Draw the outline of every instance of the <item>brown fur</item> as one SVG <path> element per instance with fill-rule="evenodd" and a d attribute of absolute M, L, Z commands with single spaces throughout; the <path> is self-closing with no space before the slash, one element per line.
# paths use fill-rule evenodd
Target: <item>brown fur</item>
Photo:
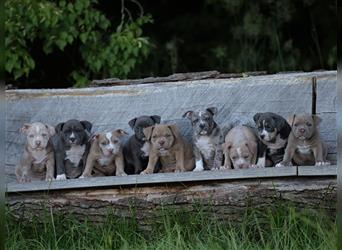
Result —
<path fill-rule="evenodd" d="M 327 148 L 325 144 L 321 138 L 319 131 L 317 127 L 321 120 L 318 116 L 306 115 L 292 115 L 288 120 L 289 124 L 292 126 L 292 130 L 289 136 L 288 141 L 287 147 L 286 147 L 283 161 L 276 165 L 278 167 L 291 165 L 291 160 L 296 165 L 329 165 L 330 163 L 326 160 L 327 152 Z M 301 133 L 299 129 L 304 129 L 302 130 L 306 132 Z"/>
<path fill-rule="evenodd" d="M 124 160 L 122 150 L 121 140 L 123 136 L 128 134 L 124 131 L 119 129 L 110 133 L 111 135 L 111 140 L 108 139 L 106 135 L 108 133 L 102 133 L 96 134 L 92 137 L 92 141 L 90 151 L 88 155 L 84 172 L 80 178 L 95 176 L 110 176 L 114 175 L 119 176 L 123 176 L 127 175 L 124 171 Z M 111 143 L 113 151 L 112 153 L 108 153 L 107 148 Z"/>
<path fill-rule="evenodd" d="M 156 164 L 159 158 L 162 166 L 160 172 L 177 172 L 192 171 L 195 166 L 195 161 L 192 146 L 185 141 L 182 137 L 177 126 L 175 125 L 155 125 L 144 129 L 144 133 L 147 139 L 151 144 L 151 150 L 149 156 L 149 160 L 147 168 L 140 174 L 153 174 Z M 164 142 L 163 146 L 159 145 L 163 140 Z"/>

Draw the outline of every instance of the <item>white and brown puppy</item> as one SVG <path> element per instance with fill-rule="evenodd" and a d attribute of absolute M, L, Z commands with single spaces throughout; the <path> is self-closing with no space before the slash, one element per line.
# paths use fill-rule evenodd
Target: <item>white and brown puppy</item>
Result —
<path fill-rule="evenodd" d="M 143 131 L 147 140 L 151 143 L 151 147 L 149 155 L 149 159 L 147 168 L 140 174 L 151 174 L 154 172 L 157 161 L 160 160 L 161 166 L 161 170 L 158 172 L 177 172 L 192 171 L 195 166 L 195 161 L 192 146 L 185 141 L 182 137 L 178 128 L 176 125 L 168 125 L 165 124 L 161 125 L 155 125 L 144 129 Z"/>
<path fill-rule="evenodd" d="M 291 131 L 291 127 L 285 119 L 281 116 L 270 112 L 264 113 L 258 113 L 254 115 L 253 119 L 257 128 L 258 132 L 258 136 L 261 141 L 266 147 L 265 153 L 266 161 L 266 167 L 274 166 L 278 163 L 282 161 L 287 143 L 287 140 Z"/>
<path fill-rule="evenodd" d="M 95 134 L 91 139 L 92 140 L 91 145 L 90 151 L 88 155 L 85 168 L 83 173 L 80 178 L 95 176 L 110 176 L 114 175 L 119 176 L 123 176 L 127 175 L 124 171 L 124 159 L 122 151 L 122 137 L 128 134 L 123 129 L 118 129 L 112 132 L 100 133 Z"/>
<path fill-rule="evenodd" d="M 287 147 L 286 147 L 283 161 L 277 164 L 276 167 L 288 166 L 292 163 L 296 165 L 316 165 L 318 166 L 331 164 L 326 160 L 327 152 L 327 148 L 320 135 L 319 131 L 317 127 L 321 120 L 318 116 L 310 115 L 294 115 L 289 118 L 289 122 L 292 127 L 292 131 L 289 136 L 288 141 Z"/>
<path fill-rule="evenodd" d="M 241 169 L 255 167 L 264 167 L 264 165 L 257 163 L 258 157 L 258 140 L 252 129 L 246 126 L 238 125 L 229 131 L 225 138 L 225 143 L 222 144 L 223 152 L 225 157 L 224 164 L 223 168 L 228 169 Z"/>
<path fill-rule="evenodd" d="M 27 144 L 25 145 L 25 149 L 20 161 L 20 162 L 16 168 L 15 172 L 18 182 L 28 182 L 32 180 L 43 180 L 50 181 L 54 179 L 54 174 L 55 160 L 53 148 L 50 138 L 55 134 L 55 128 L 52 126 L 38 122 L 30 124 L 24 124 L 20 131 L 27 135 Z"/>
<path fill-rule="evenodd" d="M 222 164 L 222 158 L 223 158 L 221 145 L 223 142 L 223 137 L 220 128 L 214 119 L 214 115 L 218 112 L 216 107 L 210 107 L 203 111 L 202 110 L 196 111 L 188 111 L 182 116 L 187 118 L 191 121 L 193 132 L 194 153 L 196 160 L 196 166 L 194 171 L 198 171 L 215 169 L 219 169 Z"/>

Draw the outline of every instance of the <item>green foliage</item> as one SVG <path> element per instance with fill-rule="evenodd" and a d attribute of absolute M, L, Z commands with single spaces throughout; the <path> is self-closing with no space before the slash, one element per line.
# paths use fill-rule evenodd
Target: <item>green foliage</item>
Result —
<path fill-rule="evenodd" d="M 141 62 L 141 58 L 146 57 L 149 52 L 150 44 L 147 38 L 142 36 L 142 26 L 153 21 L 150 15 L 142 16 L 133 21 L 121 23 L 118 27 L 114 27 L 102 12 L 96 9 L 97 0 L 53 1 L 9 0 L 5 2 L 6 12 L 5 28 L 6 36 L 5 42 L 6 52 L 5 56 L 6 60 L 5 69 L 15 80 L 23 76 L 28 77 L 30 73 L 35 67 L 35 61 L 32 54 L 32 45 L 40 41 L 41 49 L 46 55 L 58 51 L 69 53 L 68 46 L 77 52 L 72 57 L 80 56 L 83 62 L 72 65 L 73 70 L 70 75 L 76 82 L 76 86 L 83 86 L 88 83 L 88 78 L 101 77 L 125 77 Z"/>
<path fill-rule="evenodd" d="M 102 224 L 94 224 L 88 221 L 80 222 L 71 215 L 57 216 L 47 212 L 45 220 L 41 224 L 35 219 L 29 222 L 24 220 L 17 221 L 8 213 L 6 217 L 7 221 L 6 229 L 8 238 L 6 242 L 6 249 L 131 249 L 168 249 L 172 250 L 179 249 L 244 249 L 248 250 L 275 249 L 318 249 L 326 250 L 335 249 L 336 239 L 336 230 L 333 218 L 328 216 L 322 211 L 317 211 L 306 209 L 299 210 L 287 203 L 273 203 L 274 206 L 260 210 L 252 209 L 248 210 L 240 223 L 216 218 L 214 210 L 208 213 L 208 208 L 194 204 L 192 211 L 163 210 L 155 219 L 155 223 L 149 222 L 151 226 L 148 232 L 141 229 L 135 219 L 117 218 L 114 214 L 110 214 Z"/>

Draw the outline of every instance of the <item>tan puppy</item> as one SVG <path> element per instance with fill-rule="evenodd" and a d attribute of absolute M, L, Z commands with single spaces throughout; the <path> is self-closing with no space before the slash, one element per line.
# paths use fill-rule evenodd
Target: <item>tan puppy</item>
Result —
<path fill-rule="evenodd" d="M 95 134 L 91 139 L 92 141 L 90 151 L 88 155 L 85 168 L 80 178 L 95 176 L 110 176 L 114 175 L 119 176 L 123 176 L 127 175 L 124 171 L 124 161 L 121 142 L 123 136 L 128 134 L 124 130 L 118 129 L 112 132 L 102 133 Z"/>
<path fill-rule="evenodd" d="M 321 120 L 318 116 L 308 115 L 292 115 L 288 120 L 289 124 L 292 126 L 292 130 L 289 136 L 287 145 L 284 156 L 283 161 L 277 164 L 276 167 L 279 167 L 291 165 L 291 161 L 297 165 L 316 165 L 318 166 L 331 164 L 326 160 L 327 152 L 327 148 L 325 144 L 321 139 L 319 131 L 317 127 Z"/>
<path fill-rule="evenodd" d="M 20 131 L 22 133 L 27 134 L 27 143 L 19 164 L 16 168 L 15 172 L 18 182 L 28 182 L 32 180 L 43 180 L 50 181 L 54 179 L 54 171 L 55 163 L 53 147 L 50 139 L 55 133 L 55 128 L 49 125 L 37 122 L 30 124 L 24 124 Z"/>
<path fill-rule="evenodd" d="M 251 129 L 245 126 L 240 126 L 240 125 L 231 129 L 228 133 L 225 138 L 225 143 L 222 145 L 225 158 L 223 169 L 230 169 L 232 168 L 237 169 L 256 167 L 256 163 L 258 158 L 258 145 L 257 138 Z M 264 165 L 259 166 L 264 168 Z"/>
<path fill-rule="evenodd" d="M 162 166 L 160 172 L 177 172 L 192 171 L 195 166 L 195 159 L 193 154 L 193 150 L 191 145 L 185 142 L 181 135 L 177 126 L 175 125 L 156 125 L 149 127 L 145 128 L 143 131 L 147 140 L 151 143 L 151 149 L 150 149 L 148 165 L 147 168 L 140 174 L 151 174 L 154 172 L 156 164 L 159 158 Z"/>

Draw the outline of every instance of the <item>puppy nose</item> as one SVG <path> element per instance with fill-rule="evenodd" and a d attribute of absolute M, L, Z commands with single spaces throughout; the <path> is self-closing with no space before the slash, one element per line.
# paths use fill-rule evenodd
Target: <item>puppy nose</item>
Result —
<path fill-rule="evenodd" d="M 305 129 L 304 128 L 300 128 L 299 131 L 299 132 L 304 133 L 305 131 Z"/>
<path fill-rule="evenodd" d="M 72 137 L 70 137 L 70 141 L 73 142 L 74 142 L 76 138 Z"/>
<path fill-rule="evenodd" d="M 41 143 L 41 141 L 36 141 L 35 143 L 38 147 Z"/>
<path fill-rule="evenodd" d="M 262 134 L 260 135 L 261 139 L 264 139 L 266 137 L 264 136 L 266 135 Z"/>
<path fill-rule="evenodd" d="M 200 124 L 199 127 L 203 129 L 205 126 L 204 124 Z"/>
<path fill-rule="evenodd" d="M 160 142 L 159 140 L 159 143 L 161 146 L 165 144 L 165 141 L 161 140 Z"/>
<path fill-rule="evenodd" d="M 107 150 L 111 153 L 113 152 L 113 149 L 111 148 Z"/>

